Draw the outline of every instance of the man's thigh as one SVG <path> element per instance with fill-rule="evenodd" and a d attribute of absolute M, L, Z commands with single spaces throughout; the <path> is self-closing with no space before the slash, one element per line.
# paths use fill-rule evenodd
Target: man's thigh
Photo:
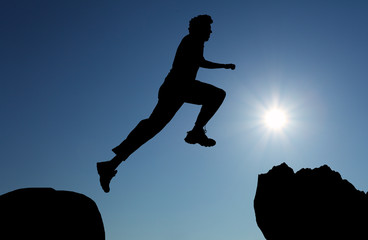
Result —
<path fill-rule="evenodd" d="M 211 102 L 219 93 L 223 91 L 223 90 L 214 86 L 210 84 L 201 82 L 197 80 L 194 81 L 194 82 L 190 84 L 190 85 L 183 94 L 183 100 L 188 103 L 202 105 L 206 103 Z"/>
<path fill-rule="evenodd" d="M 155 122 L 157 122 L 161 123 L 165 125 L 171 120 L 183 104 L 184 102 L 178 99 L 175 99 L 167 97 L 161 97 L 163 98 L 159 98 L 158 102 L 150 116 L 149 119 Z"/>

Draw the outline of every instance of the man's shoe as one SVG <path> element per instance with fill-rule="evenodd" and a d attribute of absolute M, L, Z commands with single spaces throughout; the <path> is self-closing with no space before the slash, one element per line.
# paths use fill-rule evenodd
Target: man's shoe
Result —
<path fill-rule="evenodd" d="M 113 169 L 110 167 L 108 162 L 100 162 L 98 163 L 97 164 L 97 170 L 100 177 L 100 184 L 105 193 L 106 192 L 107 194 L 110 190 L 110 189 L 109 185 L 113 177 L 116 175 L 117 171 L 118 170 Z"/>
<path fill-rule="evenodd" d="M 204 129 L 200 129 L 198 130 L 194 130 L 187 132 L 187 135 L 185 139 L 184 139 L 187 143 L 191 144 L 195 144 L 197 143 L 201 145 L 201 146 L 210 147 L 214 146 L 216 143 L 217 142 L 213 139 L 209 138 L 205 135 L 206 131 Z"/>

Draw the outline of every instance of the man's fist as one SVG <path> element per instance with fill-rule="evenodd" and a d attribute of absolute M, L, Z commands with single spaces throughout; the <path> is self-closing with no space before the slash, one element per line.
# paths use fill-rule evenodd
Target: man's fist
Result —
<path fill-rule="evenodd" d="M 236 64 L 225 64 L 225 69 L 229 69 L 234 70 L 236 66 L 234 65 Z"/>

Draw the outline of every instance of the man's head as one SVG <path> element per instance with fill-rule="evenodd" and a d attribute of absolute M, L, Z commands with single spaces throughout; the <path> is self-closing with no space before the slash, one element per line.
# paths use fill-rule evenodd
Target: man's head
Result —
<path fill-rule="evenodd" d="M 212 18 L 208 15 L 198 15 L 190 20 L 189 25 L 189 33 L 194 36 L 199 38 L 204 41 L 208 41 L 211 33 L 212 33 L 211 29 L 211 25 L 213 22 Z"/>

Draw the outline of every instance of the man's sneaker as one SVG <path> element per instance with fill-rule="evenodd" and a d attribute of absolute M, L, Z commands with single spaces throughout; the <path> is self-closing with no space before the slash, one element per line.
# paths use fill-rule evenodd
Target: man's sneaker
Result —
<path fill-rule="evenodd" d="M 104 192 L 108 193 L 110 190 L 110 189 L 109 185 L 112 178 L 116 175 L 117 171 L 118 170 L 113 169 L 110 167 L 108 162 L 100 162 L 98 163 L 97 164 L 97 170 L 100 177 L 100 184 Z"/>
<path fill-rule="evenodd" d="M 197 143 L 201 145 L 201 146 L 210 147 L 214 146 L 216 143 L 217 142 L 213 139 L 208 138 L 205 134 L 207 132 L 203 129 L 199 129 L 201 130 L 194 130 L 187 132 L 187 135 L 185 139 L 184 139 L 187 143 L 191 144 L 195 144 Z"/>

